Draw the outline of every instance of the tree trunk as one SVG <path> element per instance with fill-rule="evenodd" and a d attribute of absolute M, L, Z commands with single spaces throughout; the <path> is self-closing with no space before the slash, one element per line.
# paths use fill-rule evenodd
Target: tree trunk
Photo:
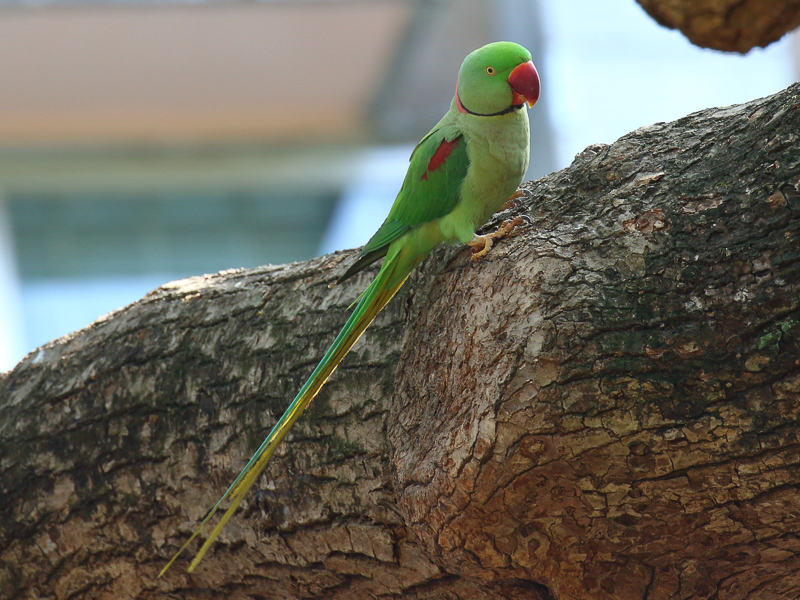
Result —
<path fill-rule="evenodd" d="M 0 379 L 0 595 L 4 598 L 184 598 L 639 599 L 643 598 L 794 599 L 800 595 L 800 196 L 800 84 L 769 98 L 637 130 L 609 146 L 590 146 L 569 168 L 524 186 L 525 197 L 514 210 L 529 220 L 476 264 L 462 248 L 439 248 L 376 321 L 310 408 L 197 572 L 190 576 L 181 561 L 161 580 L 154 576 L 232 480 L 326 349 L 371 273 L 330 291 L 327 287 L 354 253 L 340 253 L 297 264 L 199 277 L 167 285 L 88 328 L 41 348 Z"/>
<path fill-rule="evenodd" d="M 756 47 L 766 47 L 800 25 L 800 0 L 636 0 L 657 22 L 667 27 L 680 30 L 694 45 L 719 50 L 746 53 Z"/>

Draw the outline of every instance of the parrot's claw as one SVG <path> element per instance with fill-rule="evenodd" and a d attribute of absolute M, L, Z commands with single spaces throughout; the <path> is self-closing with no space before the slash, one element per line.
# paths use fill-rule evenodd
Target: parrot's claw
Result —
<path fill-rule="evenodd" d="M 516 204 L 516 200 L 524 196 L 524 191 L 517 189 L 511 196 L 501 207 L 501 210 L 505 210 L 514 207 Z"/>
<path fill-rule="evenodd" d="M 518 225 L 525 221 L 520 215 L 511 220 L 507 220 L 502 223 L 495 232 L 484 235 L 476 236 L 466 244 L 472 249 L 472 260 L 476 261 L 484 257 L 492 248 L 495 240 L 501 239 L 507 235 Z"/>

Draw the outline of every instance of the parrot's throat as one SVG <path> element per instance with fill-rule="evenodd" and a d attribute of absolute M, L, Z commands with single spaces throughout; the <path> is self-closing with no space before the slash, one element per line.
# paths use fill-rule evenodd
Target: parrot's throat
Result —
<path fill-rule="evenodd" d="M 507 114 L 524 107 L 524 102 L 520 104 L 513 104 L 509 106 L 504 110 L 492 113 L 479 113 L 471 110 L 463 105 L 457 92 L 455 97 L 457 109 L 464 114 L 469 114 L 474 116 L 487 117 L 499 116 Z"/>

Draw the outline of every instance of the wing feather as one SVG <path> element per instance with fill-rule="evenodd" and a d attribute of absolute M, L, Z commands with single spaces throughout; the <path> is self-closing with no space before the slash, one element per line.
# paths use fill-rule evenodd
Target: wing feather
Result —
<path fill-rule="evenodd" d="M 460 131 L 454 125 L 444 125 L 433 130 L 423 138 L 411 154 L 409 167 L 402 186 L 384 223 L 362 249 L 358 259 L 339 279 L 336 283 L 343 281 L 385 255 L 390 244 L 415 226 L 443 217 L 453 210 L 460 199 L 461 187 L 469 166 L 466 144 Z"/>

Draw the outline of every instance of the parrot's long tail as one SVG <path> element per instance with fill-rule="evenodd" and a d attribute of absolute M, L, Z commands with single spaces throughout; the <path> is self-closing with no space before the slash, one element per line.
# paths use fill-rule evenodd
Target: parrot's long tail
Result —
<path fill-rule="evenodd" d="M 329 349 L 293 401 L 235 480 L 210 511 L 189 539 L 170 560 L 158 575 L 163 575 L 203 529 L 225 500 L 230 498 L 230 505 L 203 544 L 187 570 L 192 573 L 234 513 L 244 497 L 256 481 L 276 449 L 301 414 L 376 316 L 401 287 L 418 260 L 403 260 L 403 250 L 399 248 L 387 256 L 379 273 L 362 295 L 355 309 Z"/>

